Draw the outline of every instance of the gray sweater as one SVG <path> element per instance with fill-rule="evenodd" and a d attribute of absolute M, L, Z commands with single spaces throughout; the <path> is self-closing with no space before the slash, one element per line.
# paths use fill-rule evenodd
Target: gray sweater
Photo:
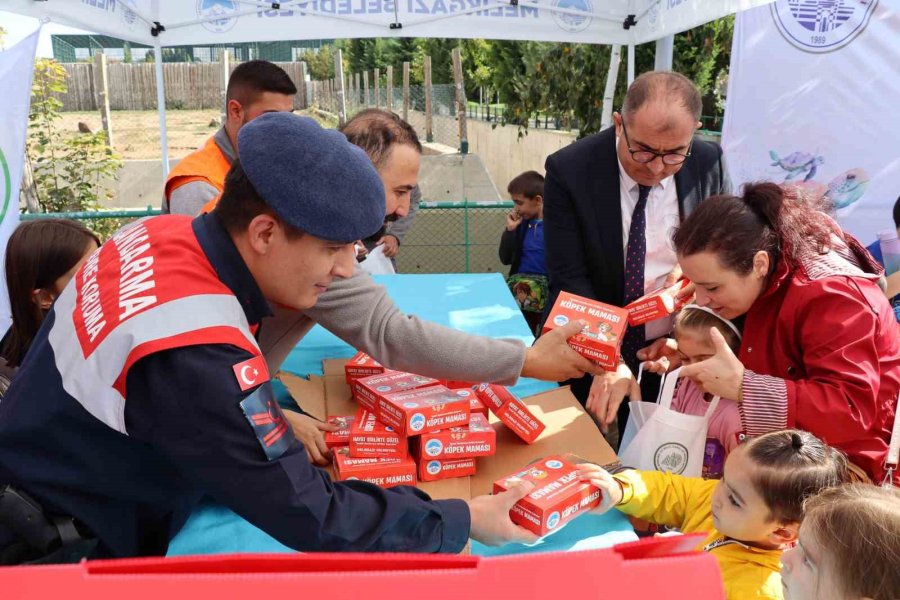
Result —
<path fill-rule="evenodd" d="M 334 281 L 329 289 L 321 295 L 315 308 L 302 311 L 274 307 L 275 316 L 263 320 L 259 335 L 259 342 L 271 373 L 277 372 L 288 354 L 317 322 L 353 347 L 366 352 L 391 369 L 408 371 L 437 378 L 471 381 L 486 381 L 510 385 L 516 382 L 524 365 L 526 347 L 519 340 L 500 340 L 467 334 L 401 312 L 393 302 L 383 286 L 377 285 L 367 273 L 357 268 L 352 277 Z"/>

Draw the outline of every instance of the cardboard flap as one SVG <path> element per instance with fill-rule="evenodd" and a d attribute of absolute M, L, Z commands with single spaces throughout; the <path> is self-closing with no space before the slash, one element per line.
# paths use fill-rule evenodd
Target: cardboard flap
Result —
<path fill-rule="evenodd" d="M 321 420 L 325 420 L 328 415 L 326 411 L 325 390 L 323 379 L 311 374 L 308 380 L 282 371 L 278 373 L 278 377 L 288 390 L 295 402 L 307 413 Z"/>
<path fill-rule="evenodd" d="M 323 367 L 323 372 L 325 376 L 339 376 L 343 378 L 345 375 L 345 366 L 348 361 L 345 357 L 340 359 L 325 359 L 322 361 Z"/>
<path fill-rule="evenodd" d="M 615 462 L 616 456 L 589 415 L 584 410 L 566 386 L 522 399 L 537 418 L 545 424 L 546 428 L 539 438 L 531 445 L 526 444 L 491 415 L 490 419 L 497 432 L 497 452 L 495 456 L 478 458 L 477 472 L 472 478 L 472 496 L 492 493 L 493 482 L 511 472 L 538 459 L 549 455 L 572 453 L 589 462 L 602 465 Z"/>

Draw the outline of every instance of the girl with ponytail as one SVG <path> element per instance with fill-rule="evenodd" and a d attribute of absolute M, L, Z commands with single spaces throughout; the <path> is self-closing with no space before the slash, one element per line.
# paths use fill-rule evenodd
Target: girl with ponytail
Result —
<path fill-rule="evenodd" d="M 720 481 L 684 477 L 676 474 L 651 471 L 625 470 L 613 475 L 593 463 L 579 465 L 581 479 L 602 489 L 602 502 L 596 512 L 604 512 L 613 507 L 628 515 L 677 529 L 684 533 L 702 532 L 707 535 L 697 549 L 711 553 L 719 563 L 728 600 L 763 599 L 779 600 L 783 599 L 780 572 L 782 551 L 797 541 L 805 499 L 846 482 L 848 478 L 847 461 L 845 456 L 808 432 L 796 430 L 785 430 L 764 435 L 741 444 L 729 455 Z"/>
<path fill-rule="evenodd" d="M 694 380 L 708 393 L 738 400 L 745 432 L 752 436 L 793 426 L 808 430 L 839 448 L 872 479 L 881 480 L 900 386 L 900 335 L 891 308 L 877 283 L 882 271 L 855 239 L 841 230 L 826 213 L 822 199 L 807 196 L 801 188 L 783 188 L 770 182 L 746 185 L 741 196 L 716 196 L 705 201 L 685 220 L 674 236 L 674 246 L 685 276 L 696 284 L 696 303 L 727 319 L 743 321 L 743 340 L 736 356 L 716 329 L 711 331 L 717 353 L 707 360 L 683 367 L 682 374 Z"/>

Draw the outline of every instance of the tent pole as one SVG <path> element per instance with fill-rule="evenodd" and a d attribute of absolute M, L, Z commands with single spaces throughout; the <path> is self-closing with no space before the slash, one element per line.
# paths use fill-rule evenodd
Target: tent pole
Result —
<path fill-rule="evenodd" d="M 605 90 L 603 99 L 600 128 L 604 129 L 611 124 L 615 89 L 619 71 L 621 59 L 621 45 L 615 44 L 610 47 L 610 65 L 608 70 Z"/>
<path fill-rule="evenodd" d="M 674 36 L 667 36 L 656 41 L 655 58 L 655 64 L 654 69 L 658 71 L 671 71 L 673 66 L 674 42 Z"/>
<path fill-rule="evenodd" d="M 628 44 L 627 65 L 627 82 L 629 87 L 634 80 L 635 76 L 635 48 L 634 44 Z"/>
<path fill-rule="evenodd" d="M 167 138 L 166 118 L 165 95 L 163 70 L 162 49 L 158 36 L 154 43 L 154 50 L 158 112 L 160 129 L 160 140 L 162 160 L 162 167 L 163 181 L 167 178 L 169 171 L 169 162 Z"/>

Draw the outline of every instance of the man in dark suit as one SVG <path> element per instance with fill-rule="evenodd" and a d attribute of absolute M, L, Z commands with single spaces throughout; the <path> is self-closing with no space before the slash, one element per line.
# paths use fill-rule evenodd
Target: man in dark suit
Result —
<path fill-rule="evenodd" d="M 674 229 L 705 197 L 731 191 L 719 146 L 694 137 L 702 107 L 700 93 L 688 78 L 673 72 L 647 72 L 636 79 L 628 89 L 622 113 L 614 113 L 614 126 L 569 145 L 548 157 L 546 164 L 545 199 L 545 252 L 550 281 L 549 310 L 561 290 L 621 307 L 646 293 L 675 282 L 681 275 L 670 239 Z M 576 396 L 594 414 L 604 431 L 619 413 L 620 432 L 624 427 L 628 404 L 618 411 L 625 395 L 638 396 L 634 378 L 639 362 L 636 352 L 671 331 L 671 320 L 665 319 L 628 329 L 622 347 L 623 362 L 618 370 L 596 377 L 569 381 Z M 658 383 L 645 376 L 644 395 L 653 400 Z M 662 339 L 640 358 L 656 358 L 664 350 Z"/>

